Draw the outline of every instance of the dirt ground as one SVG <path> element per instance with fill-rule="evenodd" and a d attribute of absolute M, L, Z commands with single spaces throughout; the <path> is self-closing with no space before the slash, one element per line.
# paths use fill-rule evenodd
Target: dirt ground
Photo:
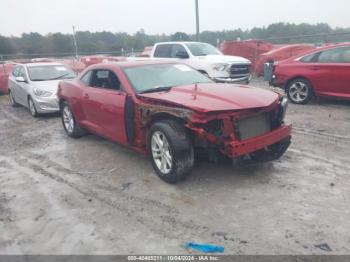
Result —
<path fill-rule="evenodd" d="M 294 124 L 293 143 L 283 158 L 276 162 L 234 169 L 229 163 L 214 164 L 203 161 L 197 163 L 191 175 L 185 181 L 175 185 L 168 185 L 155 176 L 148 158 L 118 145 L 93 135 L 76 140 L 66 137 L 57 115 L 33 119 L 27 110 L 21 107 L 12 108 L 6 96 L 1 96 L 0 101 L 0 254 L 183 254 L 188 252 L 182 246 L 188 241 L 221 245 L 225 247 L 225 254 L 350 254 L 350 103 L 318 99 L 309 105 L 301 106 L 290 105 L 287 119 Z M 262 81 L 254 81 L 252 85 L 267 86 Z"/>

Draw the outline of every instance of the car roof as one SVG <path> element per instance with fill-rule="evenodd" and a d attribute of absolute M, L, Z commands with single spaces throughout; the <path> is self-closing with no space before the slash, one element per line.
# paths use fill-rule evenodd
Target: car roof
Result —
<path fill-rule="evenodd" d="M 156 44 L 156 45 L 163 44 L 209 44 L 204 42 L 188 41 L 171 41 L 169 42 L 161 42 Z"/>
<path fill-rule="evenodd" d="M 308 50 L 302 53 L 292 57 L 286 60 L 298 60 L 306 56 L 315 54 L 319 52 L 328 50 L 336 48 L 345 47 L 350 47 L 350 42 L 344 42 L 346 43 L 330 44 L 325 46 L 317 47 L 314 49 Z"/>
<path fill-rule="evenodd" d="M 20 64 L 25 66 L 28 67 L 44 66 L 64 66 L 64 64 L 55 62 L 37 62 L 33 63 L 30 63 Z"/>
<path fill-rule="evenodd" d="M 123 68 L 132 67 L 136 67 L 148 65 L 152 65 L 171 64 L 181 64 L 181 63 L 168 60 L 161 60 L 163 61 L 148 59 L 146 60 L 124 61 L 116 62 L 112 62 L 100 63 L 92 65 L 88 67 L 89 69 L 98 68 L 107 68 L 119 67 Z"/>

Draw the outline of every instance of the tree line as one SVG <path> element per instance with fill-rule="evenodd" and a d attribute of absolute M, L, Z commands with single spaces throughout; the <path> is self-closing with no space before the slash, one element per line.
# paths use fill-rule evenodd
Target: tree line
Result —
<path fill-rule="evenodd" d="M 225 40 L 237 40 L 258 39 L 270 41 L 276 44 L 285 43 L 297 43 L 306 42 L 310 43 L 333 42 L 350 41 L 350 28 L 333 28 L 325 23 L 311 24 L 275 23 L 265 27 L 256 27 L 249 30 L 235 29 L 236 30 L 206 31 L 201 32 L 199 37 L 200 41 L 210 43 L 214 45 Z M 195 35 L 178 32 L 172 35 L 163 34 L 153 35 L 149 35 L 142 29 L 134 34 L 130 34 L 123 32 L 118 33 L 106 32 L 107 31 L 100 32 L 78 31 L 76 37 L 78 44 L 79 54 L 96 53 L 120 52 L 122 50 L 128 51 L 133 50 L 141 50 L 146 46 L 150 46 L 157 42 L 166 41 L 188 41 L 195 40 Z M 19 37 L 10 36 L 10 37 L 0 35 L 0 55 L 43 54 L 55 54 L 60 55 L 69 54 L 73 54 L 75 51 L 74 43 L 72 34 L 52 33 L 44 35 L 34 32 L 23 34 Z"/>

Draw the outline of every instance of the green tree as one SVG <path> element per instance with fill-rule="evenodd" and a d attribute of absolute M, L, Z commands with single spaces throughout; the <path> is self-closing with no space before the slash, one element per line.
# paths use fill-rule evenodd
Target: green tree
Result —
<path fill-rule="evenodd" d="M 182 32 L 176 32 L 175 34 L 171 35 L 171 41 L 190 41 L 191 39 L 186 33 Z"/>

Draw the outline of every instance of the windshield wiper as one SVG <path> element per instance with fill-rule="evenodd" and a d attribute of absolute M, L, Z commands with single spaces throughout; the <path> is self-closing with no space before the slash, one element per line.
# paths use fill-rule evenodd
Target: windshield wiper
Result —
<path fill-rule="evenodd" d="M 45 79 L 31 79 L 31 81 L 48 81 Z"/>
<path fill-rule="evenodd" d="M 55 78 L 47 79 L 48 81 L 53 80 L 57 80 L 62 78 L 68 75 L 70 75 L 70 73 L 66 73 L 64 74 L 59 76 Z"/>
<path fill-rule="evenodd" d="M 174 87 L 172 86 L 157 86 L 157 87 L 146 90 L 144 90 L 138 93 L 141 94 L 150 93 L 157 92 L 168 91 L 172 88 Z"/>

